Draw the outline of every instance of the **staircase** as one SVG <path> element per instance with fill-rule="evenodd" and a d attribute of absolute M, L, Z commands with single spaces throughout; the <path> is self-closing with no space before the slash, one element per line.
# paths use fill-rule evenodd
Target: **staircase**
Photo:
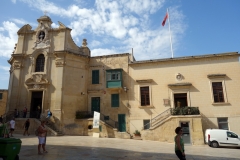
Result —
<path fill-rule="evenodd" d="M 63 136 L 63 133 L 57 129 L 52 121 L 47 121 L 46 126 L 50 129 L 54 131 L 56 136 Z"/>
<path fill-rule="evenodd" d="M 166 110 L 155 117 L 151 119 L 150 123 L 149 123 L 145 125 L 143 125 L 145 126 L 141 129 L 144 130 L 144 127 L 148 125 L 150 125 L 150 129 L 149 127 L 150 130 L 154 129 L 158 126 L 165 122 L 166 119 L 171 116 L 171 108 L 170 108 Z"/>

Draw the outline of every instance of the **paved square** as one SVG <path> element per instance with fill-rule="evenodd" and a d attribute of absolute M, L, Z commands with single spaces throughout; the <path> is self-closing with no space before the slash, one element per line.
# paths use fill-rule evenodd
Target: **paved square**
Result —
<path fill-rule="evenodd" d="M 105 138 L 95 138 L 88 136 L 67 136 L 51 137 L 47 137 L 47 144 L 46 148 L 49 153 L 42 155 L 37 155 L 37 148 L 38 140 L 36 136 L 25 136 L 16 135 L 17 138 L 21 138 L 22 142 L 22 147 L 19 156 L 21 160 L 82 160 L 80 159 L 87 160 L 176 160 L 177 158 L 174 153 L 174 144 L 172 144 L 154 141 L 147 141 L 127 139 Z M 240 159 L 240 148 L 211 148 L 206 145 L 204 146 L 185 146 L 186 150 L 187 160 L 233 160 Z"/>

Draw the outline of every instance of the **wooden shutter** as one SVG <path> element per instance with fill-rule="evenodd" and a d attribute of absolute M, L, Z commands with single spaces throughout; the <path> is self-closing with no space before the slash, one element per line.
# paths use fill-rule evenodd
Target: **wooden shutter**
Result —
<path fill-rule="evenodd" d="M 213 94 L 214 98 L 214 102 L 224 102 L 224 96 L 223 91 L 222 82 L 212 82 Z"/>
<path fill-rule="evenodd" d="M 111 97 L 111 106 L 114 107 L 119 107 L 119 94 L 112 94 Z"/>
<path fill-rule="evenodd" d="M 99 84 L 99 70 L 92 70 L 92 84 Z"/>
<path fill-rule="evenodd" d="M 140 87 L 141 99 L 141 106 L 145 106 L 150 105 L 150 98 L 149 91 L 149 87 Z"/>

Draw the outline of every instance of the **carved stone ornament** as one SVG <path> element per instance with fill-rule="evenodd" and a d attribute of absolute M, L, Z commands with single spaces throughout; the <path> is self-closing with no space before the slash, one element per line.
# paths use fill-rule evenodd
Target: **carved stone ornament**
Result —
<path fill-rule="evenodd" d="M 36 85 L 33 85 L 33 89 L 40 89 L 41 87 L 42 86 L 38 84 L 34 84 Z"/>
<path fill-rule="evenodd" d="M 13 65 L 13 69 L 20 69 L 22 67 L 21 62 L 14 62 Z"/>
<path fill-rule="evenodd" d="M 82 43 L 82 47 L 87 47 L 87 43 L 88 45 L 87 40 L 88 39 L 83 39 Z"/>
<path fill-rule="evenodd" d="M 57 67 L 62 67 L 67 63 L 63 60 L 65 59 L 57 58 L 55 61 L 56 68 Z"/>
<path fill-rule="evenodd" d="M 28 89 L 41 89 L 39 88 L 43 89 L 49 84 L 47 79 L 44 77 L 47 75 L 41 74 L 35 74 L 33 75 L 25 81 L 25 83 L 28 87 Z"/>
<path fill-rule="evenodd" d="M 179 72 L 176 76 L 176 79 L 179 81 L 183 80 L 183 74 L 182 76 Z"/>
<path fill-rule="evenodd" d="M 34 44 L 32 48 L 35 49 L 42 49 L 49 48 L 50 46 L 50 41 L 48 35 L 48 33 L 49 27 L 46 27 L 41 20 L 40 24 L 37 29 L 38 29 L 35 36 L 35 40 Z"/>

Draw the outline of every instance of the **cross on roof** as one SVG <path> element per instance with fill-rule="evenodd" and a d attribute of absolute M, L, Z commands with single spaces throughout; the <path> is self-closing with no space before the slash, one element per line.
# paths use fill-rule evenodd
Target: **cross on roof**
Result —
<path fill-rule="evenodd" d="M 45 10 L 44 13 L 45 17 L 46 16 L 48 12 Z"/>

